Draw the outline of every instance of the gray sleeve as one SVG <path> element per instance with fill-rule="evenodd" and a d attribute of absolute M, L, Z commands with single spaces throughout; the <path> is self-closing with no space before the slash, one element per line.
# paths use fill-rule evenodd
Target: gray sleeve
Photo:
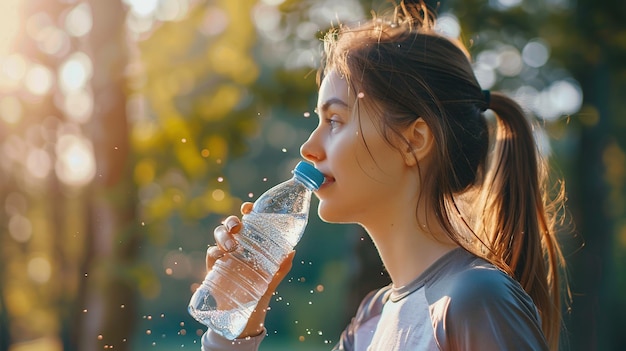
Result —
<path fill-rule="evenodd" d="M 498 350 L 549 350 L 541 328 L 540 317 L 532 300 L 517 282 L 504 273 L 496 269 L 482 269 L 467 270 L 458 276 L 447 297 L 441 297 L 436 304 L 431 305 L 436 338 L 441 350 L 479 350 L 483 351 Z"/>
<path fill-rule="evenodd" d="M 203 336 L 201 340 L 202 347 L 202 351 L 257 351 L 266 334 L 265 330 L 258 336 L 232 340 L 229 340 L 223 337 L 209 329 Z"/>
<path fill-rule="evenodd" d="M 353 317 L 350 323 L 341 334 L 339 341 L 331 351 L 351 351 L 355 350 L 355 339 L 358 338 L 358 332 L 360 327 L 368 321 L 374 318 L 379 317 L 382 312 L 383 305 L 388 298 L 391 285 L 372 291 L 362 300 L 357 310 L 355 317 Z"/>

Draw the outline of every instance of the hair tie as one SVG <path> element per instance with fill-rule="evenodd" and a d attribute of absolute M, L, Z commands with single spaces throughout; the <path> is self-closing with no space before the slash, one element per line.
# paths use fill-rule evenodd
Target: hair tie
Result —
<path fill-rule="evenodd" d="M 481 109 L 481 111 L 485 111 L 490 108 L 491 96 L 491 94 L 489 90 L 482 90 L 483 95 L 485 104 L 485 107 Z"/>

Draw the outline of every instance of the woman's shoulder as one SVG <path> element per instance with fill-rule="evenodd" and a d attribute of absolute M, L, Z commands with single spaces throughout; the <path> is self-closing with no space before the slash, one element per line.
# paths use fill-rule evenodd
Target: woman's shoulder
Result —
<path fill-rule="evenodd" d="M 447 301 L 447 313 L 461 318 L 466 317 L 470 318 L 487 313 L 494 314 L 520 314 L 538 317 L 536 308 L 531 298 L 517 281 L 506 273 L 489 262 L 470 253 L 464 253 L 462 257 L 453 265 L 436 277 L 429 285 L 427 296 L 431 303 L 443 299 Z"/>
<path fill-rule="evenodd" d="M 517 349 L 546 350 L 545 339 L 541 330 L 541 320 L 537 309 L 530 297 L 516 280 L 489 262 L 468 253 L 454 265 L 450 265 L 447 270 L 431 281 L 427 290 L 427 297 L 437 339 L 443 350 L 454 349 L 473 349 L 488 350 Z"/>
<path fill-rule="evenodd" d="M 388 300 L 391 289 L 391 285 L 388 285 L 381 288 L 373 290 L 366 295 L 361 302 L 356 313 L 355 320 L 359 321 L 359 324 L 362 324 L 368 320 L 381 314 L 384 303 Z"/>

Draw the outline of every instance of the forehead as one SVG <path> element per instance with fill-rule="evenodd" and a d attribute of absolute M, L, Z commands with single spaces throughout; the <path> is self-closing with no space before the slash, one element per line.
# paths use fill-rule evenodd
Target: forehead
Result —
<path fill-rule="evenodd" d="M 347 103 L 352 100 L 350 92 L 349 86 L 346 79 L 338 74 L 335 70 L 331 70 L 324 78 L 321 83 L 318 95 L 318 106 L 322 105 L 327 101 L 331 99 L 339 99 Z"/>

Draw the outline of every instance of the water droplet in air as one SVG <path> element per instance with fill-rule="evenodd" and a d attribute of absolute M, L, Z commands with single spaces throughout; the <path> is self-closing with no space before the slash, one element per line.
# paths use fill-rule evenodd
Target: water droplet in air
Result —
<path fill-rule="evenodd" d="M 98 341 L 99 340 L 102 340 L 103 338 L 103 337 L 101 334 L 97 336 Z"/>
<path fill-rule="evenodd" d="M 254 195 L 251 191 L 249 194 L 248 192 L 248 197 L 251 198 L 253 198 Z"/>
<path fill-rule="evenodd" d="M 304 112 L 304 114 L 303 114 L 305 118 L 306 118 L 310 117 L 310 113 L 308 112 Z"/>
<path fill-rule="evenodd" d="M 152 331 L 151 333 L 151 330 L 147 329 L 149 330 L 146 330 L 146 334 L 149 335 L 151 335 Z"/>
<path fill-rule="evenodd" d="M 217 181 L 221 183 L 222 182 L 224 181 L 224 178 L 220 176 L 220 177 L 217 178 Z"/>
<path fill-rule="evenodd" d="M 186 141 L 186 138 L 182 138 L 181 141 L 182 143 L 186 143 L 187 139 Z"/>
<path fill-rule="evenodd" d="M 284 153 L 288 151 L 287 150 L 286 148 L 282 148 L 282 152 Z"/>
<path fill-rule="evenodd" d="M 357 96 L 359 98 L 364 98 L 364 93 L 363 92 L 359 92 Z"/>

